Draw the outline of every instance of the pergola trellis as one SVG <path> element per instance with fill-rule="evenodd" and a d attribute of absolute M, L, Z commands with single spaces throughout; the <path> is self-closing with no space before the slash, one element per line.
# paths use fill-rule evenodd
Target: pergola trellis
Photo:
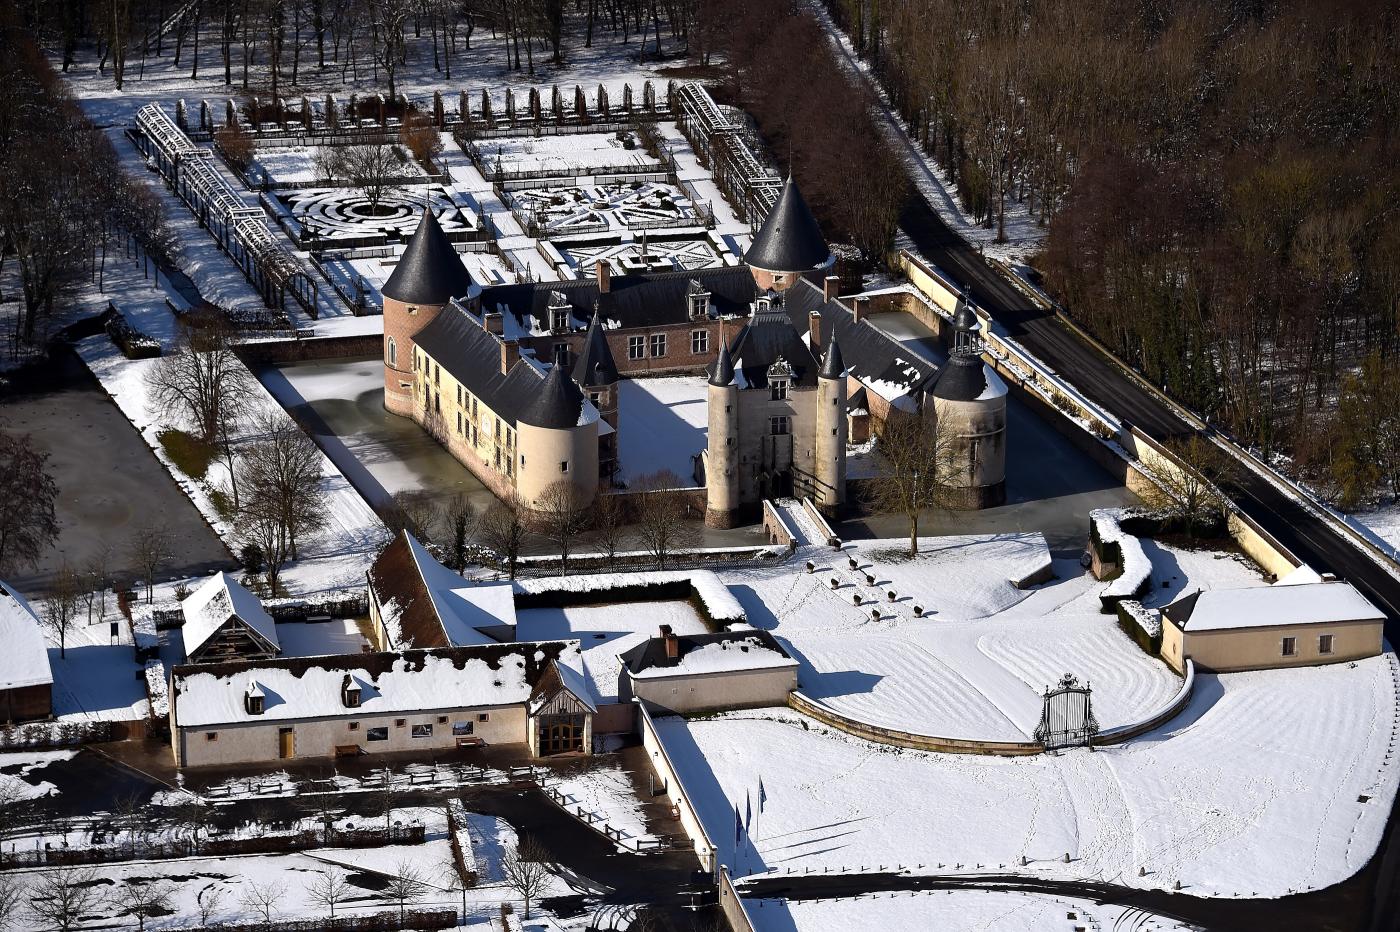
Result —
<path fill-rule="evenodd" d="M 676 94 L 680 108 L 680 128 L 694 149 L 708 161 L 715 180 L 730 202 L 740 207 L 744 220 L 756 228 L 767 216 L 781 191 L 782 179 L 767 168 L 751 149 L 741 132 L 742 127 L 731 120 L 703 86 L 688 81 L 680 86 Z"/>
<path fill-rule="evenodd" d="M 318 286 L 310 274 L 270 231 L 264 209 L 248 205 L 217 168 L 211 149 L 195 145 L 157 104 L 149 104 L 138 111 L 137 126 L 146 142 L 145 152 L 203 226 L 211 232 L 227 254 L 235 260 L 268 307 L 285 310 L 289 294 L 314 319 L 317 315 Z"/>

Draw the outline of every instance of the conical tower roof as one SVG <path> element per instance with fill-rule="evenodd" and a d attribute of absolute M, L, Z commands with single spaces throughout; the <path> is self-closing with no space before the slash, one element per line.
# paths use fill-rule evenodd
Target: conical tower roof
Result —
<path fill-rule="evenodd" d="M 843 377 L 845 373 L 845 368 L 840 349 L 834 333 L 830 342 L 819 374 L 821 378 L 832 379 L 838 379 Z"/>
<path fill-rule="evenodd" d="M 561 365 L 553 365 L 546 376 L 538 392 L 526 403 L 517 416 L 517 421 L 536 427 L 555 429 L 565 429 L 577 426 L 582 408 L 583 394 Z"/>
<path fill-rule="evenodd" d="M 779 197 L 744 257 L 749 266 L 769 271 L 802 271 L 822 266 L 830 256 L 830 251 L 818 224 L 796 184 L 789 177 Z"/>
<path fill-rule="evenodd" d="M 734 371 L 728 345 L 727 343 L 722 343 L 718 358 L 712 370 L 709 382 L 713 386 L 725 387 L 733 383 L 734 377 Z"/>
<path fill-rule="evenodd" d="M 573 372 L 573 377 L 581 386 L 592 387 L 614 384 L 619 380 L 619 374 L 604 331 L 601 322 L 600 311 L 596 308 Z"/>
<path fill-rule="evenodd" d="M 445 305 L 451 298 L 467 296 L 474 283 L 470 275 L 430 209 L 425 207 L 420 222 L 393 272 L 381 289 L 382 296 L 408 304 L 425 305 Z"/>

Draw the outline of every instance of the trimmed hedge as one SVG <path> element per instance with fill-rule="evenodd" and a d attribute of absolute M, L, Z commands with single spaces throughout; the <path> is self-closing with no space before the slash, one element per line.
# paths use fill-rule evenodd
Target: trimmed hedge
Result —
<path fill-rule="evenodd" d="M 1155 635 L 1146 630 L 1136 617 L 1133 609 L 1143 610 L 1141 603 L 1131 600 L 1123 600 L 1114 605 L 1119 627 L 1142 649 L 1151 656 L 1160 656 L 1162 638 L 1160 627 Z"/>

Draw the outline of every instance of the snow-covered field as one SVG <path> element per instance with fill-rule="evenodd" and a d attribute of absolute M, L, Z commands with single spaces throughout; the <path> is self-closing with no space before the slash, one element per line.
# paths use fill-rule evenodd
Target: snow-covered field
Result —
<path fill-rule="evenodd" d="M 1114 930 L 1118 932 L 1176 932 L 1193 928 L 1137 908 L 1098 903 L 1076 898 L 998 890 L 934 890 L 851 899 L 795 900 L 744 900 L 745 909 L 759 932 L 846 932 L 853 929 L 880 929 L 889 932 L 921 932 L 932 929 L 963 929 L 981 932 L 1071 932 L 1076 929 Z"/>
<path fill-rule="evenodd" d="M 685 485 L 693 484 L 693 457 L 704 449 L 707 441 L 708 419 L 707 386 L 703 375 L 622 380 L 619 385 L 618 411 L 619 415 L 618 444 L 619 463 L 624 479 L 633 479 L 666 468 L 675 473 Z"/>
<path fill-rule="evenodd" d="M 612 133 L 583 133 L 566 135 L 500 137 L 481 141 L 479 147 L 482 158 L 489 170 L 494 170 L 498 163 L 504 172 L 546 172 L 561 176 L 577 176 L 601 169 L 636 172 L 657 171 L 661 165 L 641 148 L 635 139 L 631 138 L 632 148 L 628 148 Z"/>
<path fill-rule="evenodd" d="M 595 702 L 617 702 L 619 676 L 622 666 L 617 656 L 658 633 L 658 625 L 669 624 L 677 635 L 701 634 L 707 631 L 704 623 L 691 605 L 683 601 L 628 603 L 516 610 L 516 637 L 522 641 L 578 639 L 583 653 L 584 670 L 595 690 Z"/>
<path fill-rule="evenodd" d="M 868 870 L 893 864 L 916 873 L 993 872 L 1103 881 L 1166 890 L 1179 880 L 1185 892 L 1206 896 L 1274 896 L 1336 884 L 1361 868 L 1379 843 L 1397 781 L 1387 744 L 1398 720 L 1395 658 L 1388 655 L 1345 666 L 1200 677 L 1189 707 L 1170 724 L 1126 745 L 1021 759 L 931 754 L 876 745 L 825 728 L 785 709 L 729 714 L 705 720 L 660 719 L 657 727 L 721 856 L 741 873 Z M 733 809 L 755 794 L 761 779 L 767 799 L 746 842 L 735 851 Z"/>

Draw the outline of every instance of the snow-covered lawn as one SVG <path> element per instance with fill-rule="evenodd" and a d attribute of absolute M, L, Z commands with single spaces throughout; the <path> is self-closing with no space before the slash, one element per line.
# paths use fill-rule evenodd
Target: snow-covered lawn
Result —
<path fill-rule="evenodd" d="M 53 675 L 52 703 L 54 716 L 60 721 L 126 721 L 144 719 L 151 713 L 145 686 L 130 638 L 125 634 L 126 626 L 115 612 L 115 599 L 108 599 L 108 606 L 114 613 L 107 619 L 99 619 L 89 626 L 81 617 L 76 627 L 67 634 L 66 649 L 61 652 L 56 638 L 46 631 L 50 669 Z M 119 622 L 118 638 L 110 637 L 110 621 Z"/>
<path fill-rule="evenodd" d="M 758 932 L 846 932 L 853 929 L 879 929 L 888 932 L 921 932 L 932 929 L 964 929 L 982 932 L 1072 932 L 1075 928 L 1173 932 L 1194 928 L 1138 908 L 1096 903 L 1084 899 L 1002 890 L 972 890 L 958 889 L 889 894 L 864 898 L 793 901 L 745 899 L 744 905 Z"/>
<path fill-rule="evenodd" d="M 1350 516 L 1353 522 L 1360 525 L 1391 548 L 1400 551 L 1400 503 L 1393 503 L 1370 511 L 1356 513 Z"/>
<path fill-rule="evenodd" d="M 621 667 L 618 655 L 658 634 L 658 625 L 669 624 L 677 635 L 703 634 L 708 629 L 693 607 L 683 601 L 628 603 L 516 610 L 516 636 L 521 641 L 578 639 L 583 653 L 584 670 L 595 690 L 594 700 L 606 703 L 617 701 L 618 683 Z"/>
<path fill-rule="evenodd" d="M 633 148 L 628 148 L 612 133 L 583 133 L 566 135 L 502 137 L 482 140 L 478 144 L 482 158 L 489 170 L 493 170 L 499 161 L 503 172 L 548 172 L 562 176 L 576 176 L 582 171 L 612 169 L 636 172 L 658 171 L 661 165 L 643 150 L 634 135 L 629 137 Z"/>
<path fill-rule="evenodd" d="M 931 754 L 872 744 L 825 728 L 785 709 L 733 713 L 706 720 L 660 719 L 657 727 L 723 860 L 747 874 L 771 869 L 819 872 L 901 866 L 916 873 L 1006 871 L 1168 890 L 1179 880 L 1188 894 L 1277 896 L 1336 884 L 1364 866 L 1379 842 L 1397 783 L 1387 744 L 1399 718 L 1395 657 L 1388 654 L 1358 664 L 1201 677 L 1189 706 L 1176 720 L 1124 746 L 1022 759 Z M 756 795 L 761 778 L 767 800 L 746 843 L 735 851 L 733 809 Z"/>
<path fill-rule="evenodd" d="M 358 654 L 368 642 L 353 620 L 337 619 L 326 622 L 294 622 L 278 623 L 276 629 L 282 657 L 313 656 L 336 654 Z"/>
<path fill-rule="evenodd" d="M 663 469 L 672 470 L 685 485 L 693 484 L 693 456 L 705 449 L 708 426 L 707 386 L 704 376 L 623 379 L 619 385 L 618 411 L 619 415 L 618 442 L 619 463 L 624 477 L 631 479 Z"/>

